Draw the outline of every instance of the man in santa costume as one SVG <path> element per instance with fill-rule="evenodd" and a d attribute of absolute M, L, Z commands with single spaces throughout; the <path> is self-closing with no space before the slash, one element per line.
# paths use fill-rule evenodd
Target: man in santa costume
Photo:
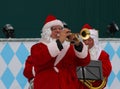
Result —
<path fill-rule="evenodd" d="M 83 38 L 83 41 L 88 47 L 90 55 L 90 59 L 92 60 L 96 60 L 97 62 L 97 60 L 101 61 L 102 65 L 102 72 L 104 73 L 102 73 L 105 80 L 103 85 L 102 82 L 104 81 L 100 80 L 97 80 L 93 81 L 95 82 L 91 81 L 92 86 L 95 87 L 101 87 L 99 88 L 95 88 L 98 89 L 104 89 L 106 85 L 107 81 L 112 69 L 112 66 L 109 58 L 109 54 L 107 53 L 102 49 L 101 48 L 99 45 L 98 38 L 98 31 L 92 28 L 89 24 L 85 24 L 82 28 L 81 32 L 86 29 L 88 29 L 90 37 L 86 39 Z M 93 88 L 89 88 L 81 82 L 80 81 L 80 86 L 83 86 L 81 87 L 79 88 L 81 89 L 91 89 Z M 102 87 L 99 86 L 102 84 Z"/>
<path fill-rule="evenodd" d="M 52 15 L 48 15 L 45 21 L 45 23 L 42 29 L 41 38 L 39 42 L 40 43 L 34 44 L 31 48 L 31 53 L 28 57 L 25 63 L 25 66 L 23 74 L 27 78 L 29 82 L 33 81 L 33 89 L 78 89 L 79 87 L 79 81 L 76 74 L 76 66 L 86 66 L 90 61 L 90 55 L 89 55 L 87 46 L 83 43 L 76 40 L 74 44 L 70 44 L 70 42 L 65 39 L 70 35 L 70 31 L 69 29 L 65 29 L 62 22 L 60 20 L 56 19 L 56 17 Z M 34 65 L 34 76 L 32 71 L 32 69 Z"/>

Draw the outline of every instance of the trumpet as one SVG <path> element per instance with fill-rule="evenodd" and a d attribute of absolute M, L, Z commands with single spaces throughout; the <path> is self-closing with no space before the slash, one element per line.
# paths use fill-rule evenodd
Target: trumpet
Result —
<path fill-rule="evenodd" d="M 76 42 L 77 40 L 77 42 L 81 40 L 80 39 L 86 40 L 87 39 L 90 37 L 90 33 L 89 29 L 85 28 L 83 29 L 78 33 L 70 33 L 70 34 L 66 39 L 66 41 L 68 41 L 72 43 Z"/>
<path fill-rule="evenodd" d="M 90 33 L 89 29 L 85 28 L 84 28 L 80 31 L 80 35 L 83 40 L 85 40 L 89 38 L 90 37 Z"/>

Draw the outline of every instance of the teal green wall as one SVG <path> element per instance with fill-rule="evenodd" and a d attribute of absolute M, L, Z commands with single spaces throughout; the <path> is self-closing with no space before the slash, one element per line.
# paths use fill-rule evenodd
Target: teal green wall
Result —
<path fill-rule="evenodd" d="M 101 38 L 110 37 L 106 32 L 107 25 L 113 21 L 115 21 L 118 25 L 120 28 L 120 9 L 119 11 L 120 5 L 120 0 L 0 0 L 0 12 L 1 10 L 0 17 L 0 28 L 1 28 L 6 24 L 8 23 L 13 25 L 12 26 L 15 28 L 15 34 L 16 38 L 36 38 L 40 37 L 40 31 L 43 25 L 45 19 L 47 15 L 51 13 L 58 17 L 58 19 L 60 19 L 64 21 L 68 24 L 72 31 L 73 32 L 79 32 L 83 24 L 88 23 L 94 28 L 98 29 L 99 31 L 99 35 Z M 0 38 L 3 38 L 4 36 L 3 32 L 2 34 L 2 29 L 0 29 Z M 114 37 L 120 37 L 120 32 L 117 32 Z"/>

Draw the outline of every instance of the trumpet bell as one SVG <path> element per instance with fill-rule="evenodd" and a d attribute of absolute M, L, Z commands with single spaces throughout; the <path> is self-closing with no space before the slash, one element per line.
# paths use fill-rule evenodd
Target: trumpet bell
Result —
<path fill-rule="evenodd" d="M 80 35 L 83 40 L 87 40 L 90 36 L 90 32 L 89 29 L 85 28 L 80 31 Z"/>
<path fill-rule="evenodd" d="M 72 33 L 66 38 L 66 42 L 67 41 L 74 43 L 80 41 L 80 39 L 86 40 L 87 39 L 90 37 L 90 33 L 89 29 L 85 28 L 83 29 L 78 33 Z"/>

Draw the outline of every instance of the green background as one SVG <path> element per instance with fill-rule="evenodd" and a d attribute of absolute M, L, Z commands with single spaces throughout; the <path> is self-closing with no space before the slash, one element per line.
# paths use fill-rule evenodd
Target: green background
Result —
<path fill-rule="evenodd" d="M 44 24 L 45 19 L 48 14 L 52 14 L 56 16 L 59 19 L 66 22 L 73 32 L 79 32 L 82 27 L 85 23 L 89 23 L 92 27 L 98 29 L 99 31 L 99 36 L 100 38 L 104 38 L 111 37 L 107 32 L 107 25 L 113 21 L 115 21 L 120 28 L 120 0 L 0 0 L 0 12 L 1 10 L 0 17 L 0 38 L 4 38 L 4 33 L 3 35 L 2 29 L 5 24 L 10 24 L 14 27 L 15 31 L 15 37 L 18 38 L 38 38 L 40 37 L 41 29 Z M 120 37 L 120 33 L 119 31 L 113 36 L 118 38 Z"/>

